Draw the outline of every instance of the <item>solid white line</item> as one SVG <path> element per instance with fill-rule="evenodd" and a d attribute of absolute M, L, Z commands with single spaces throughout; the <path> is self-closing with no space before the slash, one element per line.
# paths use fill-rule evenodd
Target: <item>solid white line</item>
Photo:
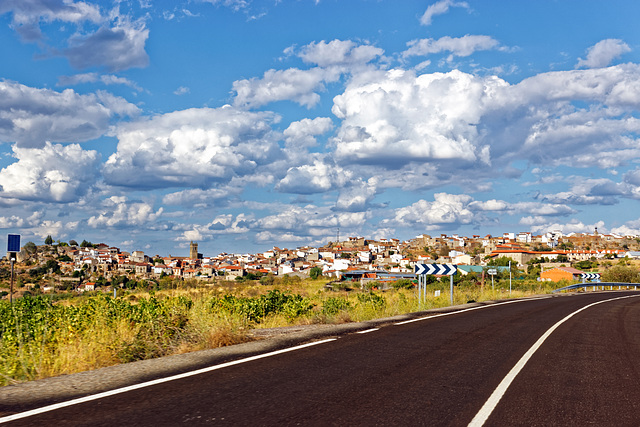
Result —
<path fill-rule="evenodd" d="M 279 350 L 225 363 L 204 368 L 172 376 L 149 381 L 100 393 L 79 398 L 68 401 L 50 405 L 32 410 L 0 418 L 0 424 L 15 420 L 32 416 L 62 408 L 99 399 L 110 396 L 167 382 L 192 376 L 260 359 L 325 343 L 336 340 L 336 338 L 333 338 L 305 344 L 285 349 Z"/>
<path fill-rule="evenodd" d="M 520 299 L 503 302 L 492 304 L 474 307 L 466 309 L 444 313 L 423 317 L 395 323 L 395 325 L 402 325 L 415 322 L 451 315 L 458 314 L 470 311 L 488 308 L 508 304 L 527 301 L 539 300 L 549 298 L 552 296 L 544 296 L 546 297 Z"/>
<path fill-rule="evenodd" d="M 511 370 L 494 391 L 477 414 L 469 424 L 469 426 L 476 427 L 480 427 L 484 424 L 495 408 L 505 393 L 512 382 L 518 374 L 537 350 L 550 335 L 562 324 L 575 315 L 587 309 L 596 305 L 621 299 L 627 298 L 638 297 L 638 295 L 629 295 L 596 302 L 588 305 L 570 314 L 555 324 L 540 337 L 534 344 L 522 357 Z"/>
<path fill-rule="evenodd" d="M 370 329 L 356 332 L 359 334 L 363 334 L 376 331 L 380 329 L 378 328 L 374 328 Z"/>

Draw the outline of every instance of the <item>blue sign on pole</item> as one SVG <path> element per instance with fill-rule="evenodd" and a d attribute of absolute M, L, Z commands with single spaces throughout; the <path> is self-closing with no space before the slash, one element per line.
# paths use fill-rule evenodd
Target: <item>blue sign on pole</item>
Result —
<path fill-rule="evenodd" d="M 7 252 L 20 252 L 20 235 L 14 234 L 8 234 L 8 239 Z"/>

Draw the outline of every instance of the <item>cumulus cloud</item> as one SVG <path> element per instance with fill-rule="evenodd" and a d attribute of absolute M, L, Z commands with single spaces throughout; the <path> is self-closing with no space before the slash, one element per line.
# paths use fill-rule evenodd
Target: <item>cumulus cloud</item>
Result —
<path fill-rule="evenodd" d="M 548 222 L 543 219 L 540 221 L 530 221 L 534 218 L 528 217 L 521 220 L 521 224 L 530 226 L 531 232 L 534 233 L 545 233 L 550 230 L 558 230 L 564 234 L 575 233 L 593 233 L 596 228 L 597 228 L 599 232 L 606 232 L 604 221 L 599 221 L 593 224 L 584 224 L 581 220 L 573 219 L 566 223 L 556 223 Z"/>
<path fill-rule="evenodd" d="M 293 167 L 288 170 L 286 175 L 276 186 L 277 191 L 299 194 L 311 194 L 325 192 L 342 186 L 350 179 L 351 174 L 343 169 L 316 159 L 313 164 L 308 164 L 297 167 Z"/>
<path fill-rule="evenodd" d="M 362 166 L 373 165 L 386 169 L 385 180 L 406 188 L 432 187 L 450 181 L 457 171 L 466 171 L 456 179 L 464 181 L 472 168 L 474 178 L 467 185 L 493 179 L 500 174 L 512 177 L 518 176 L 518 171 L 508 167 L 510 161 L 525 159 L 532 163 L 552 166 L 565 165 L 611 169 L 618 167 L 639 154 L 636 135 L 640 132 L 640 120 L 634 116 L 640 106 L 640 67 L 634 63 L 599 69 L 542 73 L 514 85 L 494 76 L 480 77 L 457 71 L 416 75 L 415 71 L 398 69 L 363 72 L 351 80 L 342 94 L 335 97 L 332 112 L 341 122 L 335 136 L 331 141 L 334 157 L 340 166 L 366 171 Z M 422 168 L 421 174 L 410 171 L 416 168 Z"/>
<path fill-rule="evenodd" d="M 310 43 L 298 50 L 293 46 L 284 50 L 287 55 L 296 54 L 307 64 L 316 64 L 317 66 L 306 70 L 291 68 L 284 70 L 271 69 L 265 72 L 261 78 L 252 78 L 235 81 L 231 87 L 235 94 L 234 105 L 245 108 L 256 108 L 274 102 L 287 100 L 295 102 L 308 108 L 314 107 L 320 100 L 319 92 L 326 91 L 326 84 L 336 82 L 340 79 L 343 74 L 359 70 L 375 59 L 383 55 L 382 49 L 369 45 L 359 45 L 351 40 L 335 40 L 328 42 L 323 41 Z"/>
<path fill-rule="evenodd" d="M 498 41 L 489 36 L 479 35 L 467 35 L 457 38 L 446 36 L 436 40 L 431 38 L 427 39 L 413 40 L 408 43 L 409 48 L 402 53 L 402 57 L 421 56 L 444 52 L 450 52 L 452 56 L 464 57 L 472 55 L 476 51 L 499 49 L 503 49 Z"/>
<path fill-rule="evenodd" d="M 217 235 L 245 234 L 250 230 L 249 226 L 253 223 L 253 218 L 251 215 L 239 214 L 235 216 L 230 214 L 216 216 L 211 222 L 204 224 L 185 224 L 177 226 L 176 229 L 184 228 L 182 234 L 176 238 L 176 241 L 205 241 L 213 239 Z"/>
<path fill-rule="evenodd" d="M 242 191 L 242 187 L 233 186 L 227 185 L 229 186 L 218 186 L 218 187 L 205 190 L 199 189 L 191 189 L 167 194 L 162 198 L 162 202 L 169 205 L 184 206 L 208 206 L 215 205 L 219 207 L 222 205 L 226 205 L 226 200 L 231 196 L 239 195 Z"/>
<path fill-rule="evenodd" d="M 88 36 L 74 36 L 69 41 L 69 48 L 63 50 L 63 54 L 67 57 L 72 66 L 79 69 L 98 66 L 103 67 L 110 71 L 119 71 L 134 67 L 138 68 L 147 67 L 149 60 L 144 47 L 150 32 L 142 21 L 134 23 L 125 22 L 113 27 L 104 26 Z"/>
<path fill-rule="evenodd" d="M 586 59 L 579 59 L 576 68 L 600 68 L 609 66 L 613 60 L 618 58 L 624 54 L 631 51 L 630 47 L 620 39 L 604 39 L 588 49 Z"/>
<path fill-rule="evenodd" d="M 337 67 L 349 69 L 356 66 L 366 64 L 383 55 L 384 51 L 380 48 L 370 45 L 360 45 L 350 40 L 340 40 L 336 39 L 327 43 L 323 40 L 319 42 L 313 42 L 301 48 L 298 56 L 306 63 L 315 64 L 322 68 Z"/>
<path fill-rule="evenodd" d="M 450 159 L 467 162 L 489 162 L 489 148 L 479 144 L 477 125 L 482 117 L 484 104 L 491 93 L 507 83 L 495 78 L 480 78 L 456 71 L 445 73 L 423 74 L 417 77 L 413 71 L 395 69 L 387 72 L 370 73 L 368 80 L 360 80 L 348 86 L 343 94 L 335 97 L 332 112 L 343 121 L 333 141 L 335 147 L 335 156 L 341 162 L 369 164 L 377 164 L 392 168 L 412 161 L 419 162 Z"/>
<path fill-rule="evenodd" d="M 368 209 L 378 190 L 378 186 L 377 179 L 371 178 L 366 182 L 359 180 L 350 183 L 350 185 L 341 189 L 335 206 L 335 210 L 340 211 L 346 211 L 355 212 L 364 211 Z"/>
<path fill-rule="evenodd" d="M 105 228 L 140 227 L 152 223 L 157 220 L 164 210 L 161 206 L 155 213 L 152 204 L 145 202 L 129 202 L 126 197 L 120 196 L 112 196 L 104 201 L 102 212 L 98 215 L 90 217 L 87 222 L 90 227 L 97 228 Z"/>
<path fill-rule="evenodd" d="M 0 170 L 0 198 L 64 203 L 78 200 L 97 181 L 100 157 L 96 151 L 86 151 L 76 144 L 64 146 L 47 142 L 43 148 L 22 148 L 14 145 L 13 155 L 18 161 Z"/>
<path fill-rule="evenodd" d="M 632 220 L 627 222 L 621 226 L 612 228 L 610 233 L 626 236 L 640 236 L 640 219 L 635 219 L 637 220 Z"/>
<path fill-rule="evenodd" d="M 59 92 L 47 89 L 34 88 L 10 81 L 0 81 L 0 142 L 15 142 L 22 147 L 44 147 L 45 141 L 62 142 L 79 142 L 97 138 L 106 132 L 114 116 L 136 116 L 140 110 L 123 99 L 104 92 L 99 92 L 95 94 L 81 95 L 70 89 Z"/>
<path fill-rule="evenodd" d="M 78 29 L 67 41 L 67 47 L 48 49 L 55 54 L 65 56 L 73 67 L 80 69 L 92 67 L 103 67 L 110 71 L 124 70 L 133 67 L 145 67 L 148 63 L 148 57 L 145 51 L 145 46 L 149 33 L 143 18 L 134 22 L 126 15 L 119 12 L 120 3 L 104 15 L 98 6 L 86 2 L 67 0 L 8 0 L 0 4 L 0 14 L 12 12 L 12 26 L 26 42 L 38 42 L 42 45 L 50 39 L 43 35 L 40 26 L 42 22 L 50 23 L 56 21 L 77 25 Z"/>
<path fill-rule="evenodd" d="M 0 15 L 11 12 L 12 14 L 12 27 L 19 33 L 23 40 L 28 42 L 37 41 L 42 39 L 42 34 L 40 28 L 40 23 L 45 22 L 49 23 L 55 21 L 78 24 L 87 21 L 95 23 L 99 23 L 103 20 L 99 7 L 86 2 L 78 1 L 59 1 L 37 0 L 5 0 L 0 5 Z"/>
<path fill-rule="evenodd" d="M 429 6 L 420 19 L 420 24 L 426 26 L 431 25 L 434 16 L 444 14 L 448 12 L 451 7 L 459 7 L 467 9 L 470 9 L 468 3 L 463 1 L 447 0 L 441 0 Z"/>
<path fill-rule="evenodd" d="M 302 148 L 309 148 L 315 146 L 317 143 L 315 136 L 323 134 L 333 129 L 333 123 L 331 119 L 327 117 L 320 117 L 313 119 L 306 118 L 299 121 L 292 122 L 283 133 L 285 137 L 286 148 L 293 150 L 299 150 Z"/>
<path fill-rule="evenodd" d="M 474 213 L 467 207 L 472 200 L 472 197 L 467 195 L 456 195 L 444 193 L 435 193 L 433 202 L 429 202 L 425 200 L 420 200 L 409 206 L 403 207 L 395 210 L 393 218 L 384 220 L 380 223 L 384 226 L 393 225 L 401 227 L 412 227 L 423 226 L 429 229 L 436 229 L 443 225 L 454 226 L 471 223 L 474 218 Z"/>
<path fill-rule="evenodd" d="M 105 179 L 108 184 L 130 187 L 148 188 L 171 187 L 193 187 L 205 189 L 216 183 L 228 182 L 234 177 L 257 173 L 258 168 L 273 161 L 281 154 L 270 126 L 272 122 L 278 118 L 271 113 L 249 113 L 227 106 L 216 109 L 204 108 L 178 111 L 122 125 L 117 128 L 115 133 L 119 141 L 117 151 L 109 157 L 104 168 Z"/>
<path fill-rule="evenodd" d="M 256 108 L 272 102 L 290 100 L 308 108 L 315 106 L 320 100 L 320 95 L 316 92 L 325 90 L 324 83 L 336 81 L 341 77 L 339 72 L 316 67 L 308 70 L 303 70 L 292 68 L 285 70 L 267 70 L 261 79 L 255 78 L 239 80 L 233 83 L 232 89 L 235 93 L 234 106 L 246 108 Z"/>
<path fill-rule="evenodd" d="M 136 83 L 126 78 L 110 74 L 105 74 L 101 75 L 97 73 L 85 73 L 68 76 L 61 76 L 58 80 L 57 86 L 72 86 L 80 84 L 100 82 L 105 85 L 122 85 L 130 87 L 138 91 L 143 90 Z"/>

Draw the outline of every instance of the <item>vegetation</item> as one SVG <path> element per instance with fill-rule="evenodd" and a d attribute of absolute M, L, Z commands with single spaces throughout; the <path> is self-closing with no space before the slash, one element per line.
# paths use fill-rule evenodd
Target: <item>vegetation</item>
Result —
<path fill-rule="evenodd" d="M 127 362 L 244 342 L 251 339 L 250 329 L 303 324 L 361 321 L 449 305 L 449 280 L 430 276 L 426 304 L 419 306 L 415 286 L 411 280 L 396 281 L 391 289 L 383 290 L 381 283 L 371 282 L 367 289 L 361 289 L 359 282 L 340 282 L 335 287 L 336 291 L 328 290 L 325 280 L 301 279 L 295 275 L 278 277 L 270 275 L 257 280 L 238 282 L 219 279 L 213 287 L 203 287 L 196 281 L 181 281 L 167 277 L 156 281 L 136 281 L 124 276 L 115 277 L 109 282 L 101 276 L 96 283 L 105 287 L 109 283 L 118 289 L 116 299 L 111 293 L 87 292 L 81 295 L 73 294 L 29 295 L 16 299 L 12 307 L 7 300 L 0 301 L 0 385 L 70 373 Z M 508 294 L 508 279 L 497 278 L 494 291 L 490 285 L 481 286 L 475 274 L 464 276 L 457 274 L 455 278 L 454 304 L 549 292 L 556 285 L 528 280 L 514 280 L 512 294 Z M 433 296 L 436 290 L 442 291 L 439 297 Z"/>

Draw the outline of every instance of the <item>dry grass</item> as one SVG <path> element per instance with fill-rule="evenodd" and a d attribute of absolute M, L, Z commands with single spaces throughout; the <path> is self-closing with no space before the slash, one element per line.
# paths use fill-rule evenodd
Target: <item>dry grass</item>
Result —
<path fill-rule="evenodd" d="M 287 282 L 280 281 L 267 286 L 256 283 L 218 283 L 208 286 L 160 291 L 154 294 L 143 292 L 126 295 L 122 302 L 137 305 L 153 298 L 177 311 L 175 315 L 186 319 L 178 329 L 169 329 L 170 338 L 166 338 L 167 332 L 154 335 L 149 333 L 149 324 L 138 323 L 125 319 L 114 321 L 98 314 L 84 330 L 75 330 L 70 326 L 58 330 L 55 341 L 44 335 L 37 341 L 20 343 L 14 355 L 15 360 L 0 360 L 0 384 L 5 384 L 95 369 L 141 358 L 183 353 L 243 343 L 252 339 L 248 331 L 254 328 L 267 328 L 320 323 L 343 323 L 387 317 L 434 308 L 448 306 L 450 302 L 448 287 L 441 284 L 429 288 L 424 304 L 417 300 L 417 291 L 408 289 L 377 291 L 372 294 L 358 290 L 333 292 L 325 290 L 325 280 L 307 281 L 292 280 Z M 211 300 L 230 294 L 240 297 L 256 298 L 271 291 L 288 292 L 306 297 L 314 306 L 308 313 L 293 318 L 282 313 L 271 314 L 251 323 L 242 313 L 212 311 Z M 549 292 L 543 285 L 533 283 L 510 292 L 503 288 L 466 286 L 456 287 L 453 304 L 463 304 L 472 301 L 481 301 L 523 297 Z M 80 298 L 56 303 L 62 306 L 73 306 L 87 300 Z M 190 301 L 188 308 L 174 305 L 179 298 Z M 327 311 L 325 306 L 330 302 L 339 303 L 333 311 Z M 440 297 L 433 296 L 436 287 L 442 290 Z M 9 354 L 5 349 L 0 348 L 3 355 Z M 153 342 L 157 335 L 162 341 Z"/>

